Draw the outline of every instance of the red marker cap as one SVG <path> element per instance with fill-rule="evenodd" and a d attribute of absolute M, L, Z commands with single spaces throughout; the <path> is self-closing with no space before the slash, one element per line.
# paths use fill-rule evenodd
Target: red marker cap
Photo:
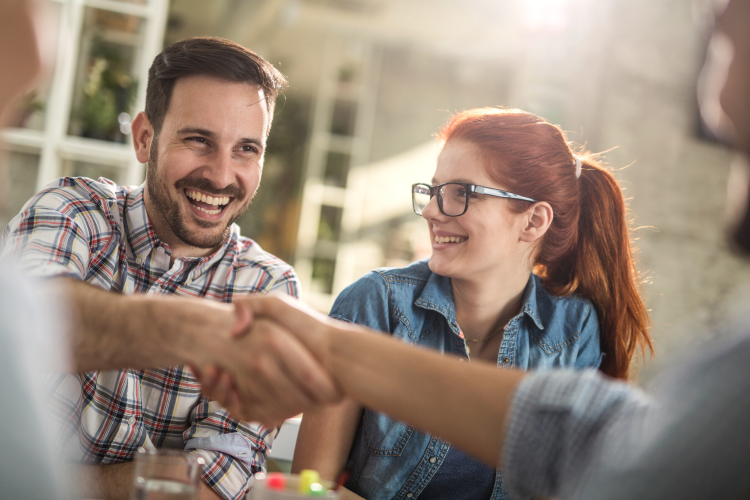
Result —
<path fill-rule="evenodd" d="M 268 490 L 286 490 L 286 478 L 284 474 L 276 472 L 274 473 L 270 473 L 267 475 L 265 485 Z"/>

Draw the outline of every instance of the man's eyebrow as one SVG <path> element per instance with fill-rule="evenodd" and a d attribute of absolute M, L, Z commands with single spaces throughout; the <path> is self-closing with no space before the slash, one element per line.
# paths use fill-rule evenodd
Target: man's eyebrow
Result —
<path fill-rule="evenodd" d="M 178 130 L 176 134 L 183 136 L 193 134 L 201 135 L 212 139 L 216 139 L 216 133 L 209 130 L 197 127 L 185 127 Z M 254 144 L 260 147 L 261 149 L 264 148 L 264 144 L 262 140 L 255 138 L 242 138 L 237 141 L 239 145 L 240 144 Z"/>
<path fill-rule="evenodd" d="M 183 135 L 196 134 L 205 136 L 211 138 L 215 138 L 216 134 L 210 130 L 204 129 L 197 127 L 186 127 L 178 130 L 177 133 L 179 135 Z"/>
<path fill-rule="evenodd" d="M 254 144 L 258 146 L 262 149 L 264 148 L 264 144 L 261 140 L 254 138 L 242 138 L 237 142 L 240 144 Z"/>

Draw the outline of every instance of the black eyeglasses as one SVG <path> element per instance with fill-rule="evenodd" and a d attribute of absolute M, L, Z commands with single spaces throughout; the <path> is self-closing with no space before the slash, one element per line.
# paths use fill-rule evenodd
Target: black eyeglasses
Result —
<path fill-rule="evenodd" d="M 474 193 L 519 200 L 530 202 L 536 202 L 536 200 L 502 190 L 465 183 L 450 182 L 434 186 L 422 183 L 412 184 L 412 199 L 414 212 L 418 215 L 422 215 L 423 211 L 433 196 L 437 195 L 439 209 L 445 215 L 451 217 L 461 216 L 467 211 L 470 195 Z"/>

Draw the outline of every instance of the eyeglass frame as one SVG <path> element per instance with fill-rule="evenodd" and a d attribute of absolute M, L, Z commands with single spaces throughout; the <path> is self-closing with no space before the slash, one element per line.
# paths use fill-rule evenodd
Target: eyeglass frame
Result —
<path fill-rule="evenodd" d="M 424 183 L 416 183 L 412 185 L 412 201 L 414 213 L 420 216 L 423 214 L 417 211 L 414 189 L 418 186 L 423 186 L 429 188 L 430 200 L 437 194 L 438 204 L 439 209 L 442 214 L 448 217 L 457 217 L 466 213 L 468 206 L 471 193 L 482 194 L 502 198 L 513 199 L 535 203 L 538 201 L 536 200 L 503 190 L 476 185 L 468 183 L 456 182 L 448 182 L 434 186 Z M 460 214 L 454 215 L 449 215 L 444 212 L 442 204 L 442 196 L 439 189 L 448 184 L 455 184 L 463 186 L 466 192 L 464 209 Z"/>

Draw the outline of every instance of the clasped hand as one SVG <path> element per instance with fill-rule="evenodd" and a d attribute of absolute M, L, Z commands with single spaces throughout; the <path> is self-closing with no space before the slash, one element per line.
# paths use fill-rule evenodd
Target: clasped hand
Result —
<path fill-rule="evenodd" d="M 301 303 L 285 296 L 250 296 L 234 302 L 236 321 L 232 330 L 231 348 L 219 366 L 192 367 L 201 385 L 203 394 L 220 403 L 237 419 L 258 422 L 268 426 L 276 426 L 284 420 L 309 408 L 338 402 L 342 397 L 340 388 L 325 368 L 327 345 L 326 325 L 332 320 L 314 311 L 306 310 Z"/>

